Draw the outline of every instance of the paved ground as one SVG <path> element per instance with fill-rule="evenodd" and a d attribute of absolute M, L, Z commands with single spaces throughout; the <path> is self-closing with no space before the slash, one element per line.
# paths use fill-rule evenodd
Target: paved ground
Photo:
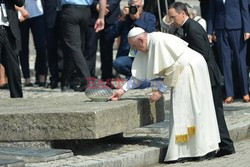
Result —
<path fill-rule="evenodd" d="M 154 127 L 150 127 L 143 129 L 139 129 L 129 134 L 127 140 L 119 140 L 119 142 L 109 142 L 93 141 L 76 144 L 74 148 L 70 148 L 75 152 L 75 157 L 44 163 L 29 163 L 24 166 L 31 167 L 72 167 L 95 166 L 101 167 L 105 166 L 109 167 L 114 166 L 112 167 L 146 166 L 145 164 L 152 167 L 172 166 L 175 167 L 189 166 L 194 167 L 222 167 L 226 166 L 231 167 L 250 167 L 250 161 L 249 157 L 250 151 L 250 139 L 239 140 L 235 143 L 236 151 L 237 153 L 233 155 L 208 161 L 196 162 L 190 162 L 182 164 L 159 164 L 149 165 L 152 162 L 157 162 L 160 154 L 160 148 L 164 148 L 167 144 L 167 120 L 164 123 L 155 125 Z M 245 133 L 246 128 L 250 120 L 250 104 L 243 103 L 239 100 L 232 104 L 224 106 L 225 110 L 226 119 L 230 129 L 234 130 L 233 134 L 235 139 L 240 139 L 243 132 Z M 39 98 L 56 97 L 61 98 L 65 96 L 75 96 L 83 93 L 73 92 L 62 93 L 59 88 L 53 90 L 45 88 L 36 87 L 28 88 L 23 86 L 24 98 Z M 0 106 L 2 100 L 9 98 L 9 90 L 0 90 Z M 33 66 L 34 56 L 31 56 L 31 69 Z M 101 67 L 99 60 L 97 57 L 97 68 Z M 122 0 L 124 5 L 128 0 Z M 78 141 L 70 141 L 73 142 L 80 142 Z M 247 137 L 243 135 L 243 138 Z"/>
<path fill-rule="evenodd" d="M 156 164 L 148 166 L 149 167 L 165 167 L 163 166 L 170 167 L 250 167 L 250 157 L 249 159 L 250 151 L 250 138 L 247 139 L 243 140 L 242 140 L 235 143 L 236 150 L 236 154 L 231 155 L 211 160 L 207 160 L 199 162 L 188 162 L 184 163 L 168 164 Z"/>

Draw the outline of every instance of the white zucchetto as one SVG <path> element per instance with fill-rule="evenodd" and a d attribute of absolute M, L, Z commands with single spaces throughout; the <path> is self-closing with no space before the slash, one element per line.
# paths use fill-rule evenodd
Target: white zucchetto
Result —
<path fill-rule="evenodd" d="M 131 29 L 128 34 L 128 37 L 132 37 L 136 36 L 145 32 L 145 30 L 139 27 L 135 27 Z"/>

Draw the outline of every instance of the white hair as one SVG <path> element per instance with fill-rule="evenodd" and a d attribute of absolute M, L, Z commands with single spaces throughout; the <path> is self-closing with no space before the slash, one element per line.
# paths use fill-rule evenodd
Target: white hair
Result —
<path fill-rule="evenodd" d="M 128 0 L 128 4 L 138 2 L 136 1 L 140 1 L 138 0 Z M 142 1 L 142 5 L 144 5 L 144 0 L 141 0 Z"/>
<path fill-rule="evenodd" d="M 131 29 L 128 34 L 128 37 L 132 37 L 136 36 L 145 32 L 145 30 L 139 27 L 135 27 Z"/>

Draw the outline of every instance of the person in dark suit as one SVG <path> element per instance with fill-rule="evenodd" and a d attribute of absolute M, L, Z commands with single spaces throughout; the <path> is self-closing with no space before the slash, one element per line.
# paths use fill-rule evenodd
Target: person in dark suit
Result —
<path fill-rule="evenodd" d="M 250 70 L 250 39 L 248 39 L 247 44 L 247 55 L 246 59 L 248 70 L 247 69 L 248 82 L 250 88 L 250 80 L 249 76 Z M 250 10 L 250 0 L 248 0 L 248 4 L 249 12 Z M 250 18 L 250 12 L 249 13 L 249 20 Z M 250 23 L 250 20 L 249 21 Z"/>
<path fill-rule="evenodd" d="M 208 24 L 208 30 L 209 40 L 212 41 L 212 34 L 214 31 L 216 36 L 217 42 L 218 52 L 219 56 L 225 83 L 225 91 L 226 97 L 224 101 L 226 103 L 232 103 L 234 98 L 238 95 L 238 96 L 243 97 L 243 102 L 250 102 L 248 91 L 248 84 L 246 70 L 246 41 L 249 37 L 250 29 L 249 15 L 248 6 L 248 0 L 210 0 L 209 4 L 208 19 L 207 26 Z"/>
<path fill-rule="evenodd" d="M 58 87 L 58 82 L 60 81 L 59 76 L 59 64 L 63 58 L 62 51 L 61 52 L 62 41 L 61 22 L 61 8 L 60 10 L 61 5 L 59 1 L 60 0 L 44 0 L 44 13 L 46 30 L 47 40 L 47 52 L 49 69 L 51 77 L 50 78 L 50 82 L 48 86 L 52 89 L 53 89 Z"/>
<path fill-rule="evenodd" d="M 21 8 L 24 4 L 25 0 L 5 0 L 1 2 L 6 6 L 6 10 L 2 8 L 1 7 L 0 26 L 0 59 L 0 63 L 4 66 L 8 80 L 9 87 L 10 91 L 10 97 L 13 98 L 19 98 L 23 97 L 22 89 L 21 84 L 21 75 L 19 66 L 18 51 L 19 51 L 21 47 L 20 40 L 20 32 L 18 20 L 17 13 L 15 9 L 15 5 Z"/>
<path fill-rule="evenodd" d="M 90 74 L 86 60 L 84 56 L 85 42 L 89 42 L 85 40 L 88 27 L 91 15 L 90 6 L 93 1 L 91 0 L 80 1 L 74 0 L 61 0 L 62 10 L 62 20 L 61 18 L 62 27 L 63 41 L 65 45 L 64 62 L 62 77 L 61 88 L 62 92 L 68 90 L 70 86 L 69 83 L 75 69 L 77 70 L 78 75 L 80 79 L 80 83 L 79 86 L 74 87 L 74 91 L 79 91 L 81 92 L 86 90 L 87 84 L 87 80 L 90 76 Z M 107 0 L 99 0 L 100 8 L 99 16 L 95 24 L 95 31 L 97 32 L 101 31 L 104 27 L 104 14 Z"/>
<path fill-rule="evenodd" d="M 105 81 L 114 77 L 112 72 L 113 68 L 113 49 L 114 39 L 109 38 L 105 37 L 107 36 L 107 32 L 106 30 L 111 26 L 112 26 L 120 14 L 120 1 L 122 0 L 107 0 L 107 3 L 105 15 L 105 26 L 104 30 L 103 30 L 98 33 L 96 33 L 94 29 L 94 25 L 98 17 L 99 11 L 99 6 L 98 1 L 100 0 L 94 0 L 91 6 L 91 18 L 88 30 L 88 32 L 86 35 L 86 41 L 88 41 L 86 44 L 85 53 L 84 55 L 85 57 L 90 70 L 91 77 L 95 77 L 96 51 L 97 53 L 98 38 L 99 40 L 100 49 L 101 65 L 101 70 L 102 72 L 101 79 Z"/>
<path fill-rule="evenodd" d="M 178 28 L 181 27 L 183 30 L 183 40 L 189 43 L 189 47 L 194 50 L 200 53 L 205 59 L 207 63 L 210 77 L 214 102 L 219 129 L 221 141 L 219 145 L 220 149 L 215 156 L 220 156 L 231 154 L 235 152 L 233 142 L 230 138 L 228 130 L 226 124 L 223 111 L 222 97 L 221 82 L 221 74 L 218 66 L 215 61 L 212 49 L 210 47 L 210 43 L 209 43 L 206 31 L 203 28 L 197 21 L 193 20 L 188 17 L 188 12 L 186 7 L 184 3 L 178 2 L 174 2 L 169 8 L 169 14 L 168 12 L 170 18 L 173 22 L 174 26 Z M 211 154 L 207 156 L 214 156 Z M 205 96 L 200 98 L 206 98 Z"/>

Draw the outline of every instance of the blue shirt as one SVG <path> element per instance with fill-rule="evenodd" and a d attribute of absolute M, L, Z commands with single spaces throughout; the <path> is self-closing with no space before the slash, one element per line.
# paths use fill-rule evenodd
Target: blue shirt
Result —
<path fill-rule="evenodd" d="M 78 5 L 91 5 L 93 2 L 93 0 L 61 0 L 61 5 L 69 4 Z"/>

